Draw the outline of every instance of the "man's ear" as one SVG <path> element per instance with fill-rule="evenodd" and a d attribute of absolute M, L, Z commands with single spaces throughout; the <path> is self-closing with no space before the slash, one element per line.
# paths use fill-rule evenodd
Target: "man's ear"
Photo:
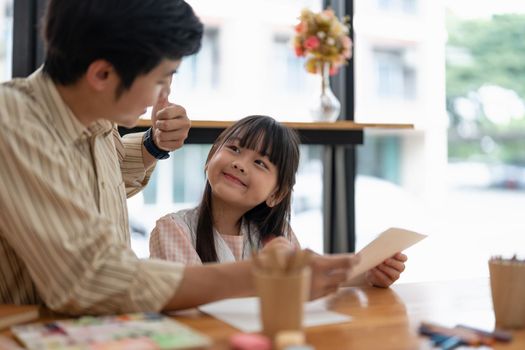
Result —
<path fill-rule="evenodd" d="M 101 59 L 92 62 L 88 67 L 85 76 L 87 82 L 92 89 L 98 92 L 103 91 L 109 88 L 114 90 L 115 81 L 116 79 L 118 83 L 118 78 L 112 64 L 105 60 Z"/>

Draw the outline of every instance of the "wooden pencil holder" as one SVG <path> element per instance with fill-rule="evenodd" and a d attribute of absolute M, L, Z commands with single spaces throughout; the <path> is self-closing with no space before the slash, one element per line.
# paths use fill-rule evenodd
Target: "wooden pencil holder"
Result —
<path fill-rule="evenodd" d="M 304 303 L 308 299 L 310 286 L 310 267 L 305 267 L 301 270 L 294 274 L 273 274 L 262 271 L 254 271 L 254 278 L 255 286 L 260 302 L 260 312 L 263 329 L 263 333 L 267 336 L 273 339 L 278 332 L 296 330 L 301 331 L 303 326 Z"/>
<path fill-rule="evenodd" d="M 525 328 L 525 261 L 514 259 L 491 258 L 489 262 L 490 280 L 493 304 L 497 328 L 498 327 L 513 329 Z"/>

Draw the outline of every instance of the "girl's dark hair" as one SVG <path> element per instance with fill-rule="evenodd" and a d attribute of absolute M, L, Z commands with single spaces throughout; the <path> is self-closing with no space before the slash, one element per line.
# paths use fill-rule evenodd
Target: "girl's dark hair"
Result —
<path fill-rule="evenodd" d="M 43 70 L 57 83 L 68 85 L 75 83 L 86 71 L 89 65 L 97 59 L 104 59 L 112 64 L 121 79 L 121 84 L 117 91 L 117 96 L 130 87 L 137 76 L 148 73 L 164 59 L 178 60 L 199 50 L 204 27 L 189 5 L 181 0 L 50 0 L 43 21 L 43 34 L 46 47 L 46 54 Z"/>
<path fill-rule="evenodd" d="M 222 132 L 217 139 L 208 154 L 207 164 L 215 154 L 226 142 L 232 139 L 238 140 L 240 147 L 247 148 L 268 156 L 270 160 L 277 168 L 277 188 L 276 198 L 282 199 L 276 206 L 268 207 L 265 201 L 243 215 L 249 227 L 254 224 L 260 234 L 260 237 L 252 237 L 248 231 L 248 238 L 250 242 L 260 244 L 268 238 L 275 236 L 284 236 L 289 230 L 292 190 L 295 183 L 295 178 L 299 163 L 299 138 L 296 132 L 267 116 L 254 115 L 243 118 Z M 198 218 L 196 234 L 196 250 L 203 263 L 218 261 L 213 231 L 213 221 L 211 195 L 211 186 L 207 180 L 202 200 L 198 210 Z"/>

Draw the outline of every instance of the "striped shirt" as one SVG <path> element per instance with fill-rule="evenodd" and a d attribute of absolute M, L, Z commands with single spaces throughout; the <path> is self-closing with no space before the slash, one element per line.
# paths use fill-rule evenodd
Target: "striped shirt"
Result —
<path fill-rule="evenodd" d="M 146 184 L 153 169 L 145 169 L 142 157 L 142 134 L 132 134 L 120 139 L 115 125 L 103 119 L 86 128 L 77 119 L 61 98 L 52 81 L 40 70 L 26 79 L 15 79 L 0 86 L 0 303 L 43 303 L 53 310 L 70 314 L 101 314 L 153 310 L 160 310 L 174 294 L 182 278 L 183 266 L 172 262 L 138 259 L 131 249 L 127 213 L 126 197 L 137 193 Z"/>

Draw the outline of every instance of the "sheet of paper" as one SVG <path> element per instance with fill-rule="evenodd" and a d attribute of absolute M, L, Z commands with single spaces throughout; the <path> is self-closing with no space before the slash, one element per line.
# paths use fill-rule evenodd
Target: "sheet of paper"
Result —
<path fill-rule="evenodd" d="M 360 261 L 351 271 L 348 278 L 349 280 L 376 266 L 396 253 L 404 250 L 428 236 L 404 229 L 396 228 L 390 228 L 381 234 L 361 250 L 357 253 L 360 257 Z"/>
<path fill-rule="evenodd" d="M 200 310 L 244 332 L 258 332 L 262 330 L 259 314 L 259 303 L 258 298 L 254 297 L 248 298 L 234 298 L 207 304 L 199 307 Z M 306 303 L 305 305 L 304 326 L 307 327 L 347 322 L 351 320 L 350 316 L 337 313 L 328 310 L 326 304 L 326 299 L 322 298 L 315 301 Z"/>

